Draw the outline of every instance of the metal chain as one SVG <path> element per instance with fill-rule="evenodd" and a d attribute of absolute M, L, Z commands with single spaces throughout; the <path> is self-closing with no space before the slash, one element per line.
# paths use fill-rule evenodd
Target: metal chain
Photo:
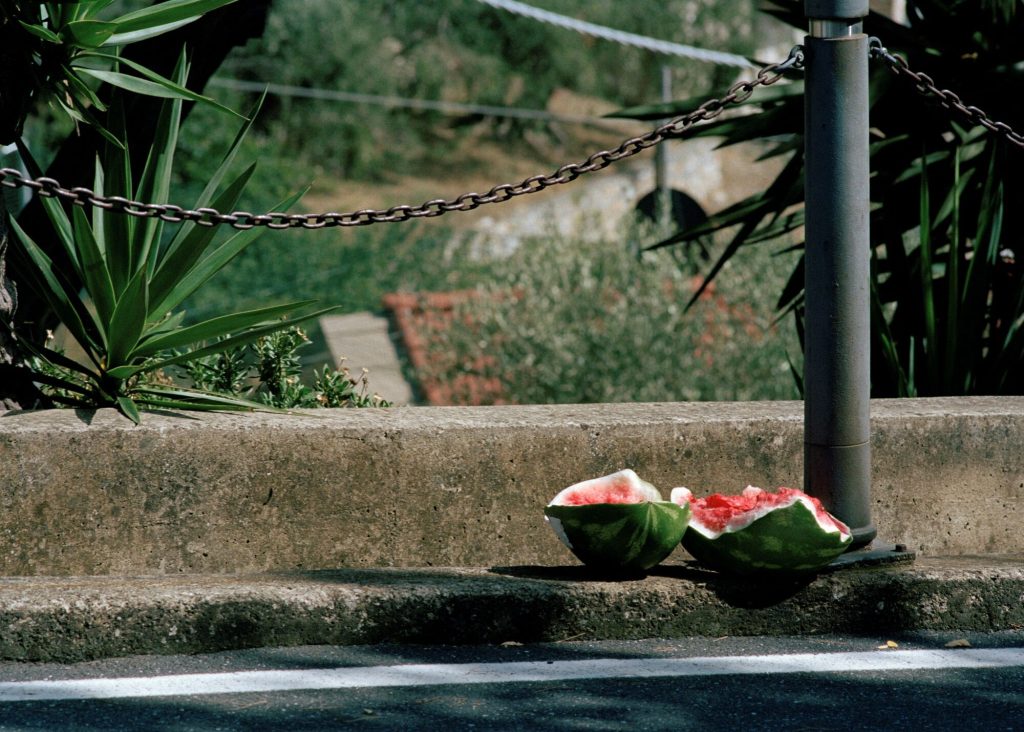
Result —
<path fill-rule="evenodd" d="M 896 75 L 909 79 L 923 96 L 935 97 L 943 107 L 959 114 L 974 125 L 979 125 L 1002 136 L 1019 147 L 1024 148 L 1024 136 L 1016 132 L 1004 122 L 992 120 L 984 111 L 976 107 L 967 105 L 952 91 L 938 88 L 933 79 L 924 73 L 911 70 L 906 60 L 889 52 L 878 37 L 871 37 L 870 42 L 870 55 L 882 59 Z"/>
<path fill-rule="evenodd" d="M 616 148 L 594 153 L 581 162 L 563 165 L 549 175 L 536 175 L 517 183 L 496 185 L 485 194 L 469 192 L 452 199 L 432 199 L 417 206 L 399 205 L 384 209 L 366 209 L 343 213 L 293 214 L 278 212 L 259 214 L 242 211 L 223 213 L 211 208 L 187 209 L 177 205 L 140 202 L 118 196 L 105 196 L 83 187 L 65 188 L 57 181 L 48 177 L 28 178 L 16 169 L 0 168 L 0 185 L 12 188 L 22 187 L 35 191 L 38 195 L 60 199 L 81 206 L 91 206 L 140 218 L 154 218 L 173 223 L 190 222 L 202 226 L 224 225 L 243 230 L 261 226 L 271 229 L 348 227 L 406 221 L 410 219 L 436 217 L 452 211 L 470 211 L 487 204 L 504 202 L 518 196 L 535 193 L 552 186 L 570 182 L 586 174 L 595 172 L 665 141 L 679 136 L 697 123 L 714 119 L 728 107 L 748 100 L 758 87 L 771 85 L 782 79 L 787 69 L 802 69 L 804 57 L 802 46 L 795 46 L 784 61 L 761 68 L 753 79 L 734 84 L 723 97 L 708 100 L 694 111 L 675 118 L 643 135 L 625 140 Z"/>

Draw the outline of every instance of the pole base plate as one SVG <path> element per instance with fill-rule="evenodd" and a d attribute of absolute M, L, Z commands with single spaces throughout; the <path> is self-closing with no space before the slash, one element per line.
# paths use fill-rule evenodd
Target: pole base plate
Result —
<path fill-rule="evenodd" d="M 876 540 L 863 547 L 849 551 L 840 556 L 821 571 L 828 572 L 850 568 L 873 567 L 910 563 L 916 559 L 916 553 L 910 550 L 903 544 L 892 544 Z"/>

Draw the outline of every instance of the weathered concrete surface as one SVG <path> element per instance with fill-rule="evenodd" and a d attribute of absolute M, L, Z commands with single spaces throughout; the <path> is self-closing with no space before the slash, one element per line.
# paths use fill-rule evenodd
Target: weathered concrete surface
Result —
<path fill-rule="evenodd" d="M 301 415 L 147 415 L 138 428 L 112 411 L 0 413 L 0 576 L 249 572 L 384 566 L 485 566 L 565 563 L 570 557 L 542 521 L 541 508 L 562 486 L 629 466 L 665 491 L 681 483 L 699 492 L 801 484 L 802 404 L 777 403 L 697 403 L 361 410 L 333 410 Z M 881 538 L 930 555 L 1024 552 L 1024 397 L 881 401 L 873 404 L 874 507 Z"/>
<path fill-rule="evenodd" d="M 647 578 L 629 581 L 601 581 L 588 576 L 582 568 L 408 569 L 357 569 L 265 575 L 126 578 L 20 578 L 0 580 L 0 659 L 70 662 L 131 654 L 191 653 L 271 645 L 409 643 L 485 643 L 767 634 L 858 633 L 884 639 L 902 630 L 993 631 L 1024 627 L 1024 556 L 919 560 L 915 565 L 869 569 L 849 569 L 803 581 L 738 581 L 684 566 L 662 568 Z"/>

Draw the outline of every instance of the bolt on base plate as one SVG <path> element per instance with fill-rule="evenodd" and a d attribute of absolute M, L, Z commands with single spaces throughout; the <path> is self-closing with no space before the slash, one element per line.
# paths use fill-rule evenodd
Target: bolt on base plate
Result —
<path fill-rule="evenodd" d="M 912 563 L 916 557 L 916 553 L 910 550 L 903 544 L 892 544 L 875 540 L 864 547 L 844 553 L 821 571 L 826 572 L 852 568 L 883 566 L 894 564 Z"/>

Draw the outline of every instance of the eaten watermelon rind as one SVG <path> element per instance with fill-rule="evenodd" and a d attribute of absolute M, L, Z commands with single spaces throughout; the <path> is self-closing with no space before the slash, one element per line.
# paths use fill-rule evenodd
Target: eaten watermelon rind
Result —
<path fill-rule="evenodd" d="M 662 562 L 680 543 L 686 531 L 691 512 L 688 506 L 682 506 L 666 501 L 647 501 L 633 504 L 548 505 L 545 509 L 545 517 L 558 536 L 581 562 L 589 566 L 607 570 L 645 571 Z"/>
<path fill-rule="evenodd" d="M 662 499 L 660 492 L 652 485 L 640 479 L 633 470 L 626 469 L 607 476 L 580 482 L 560 491 L 545 509 L 545 518 L 560 540 L 586 565 L 606 571 L 645 571 L 660 563 L 678 546 L 686 530 L 691 512 L 689 505 L 683 506 Z"/>
<path fill-rule="evenodd" d="M 685 549 L 703 565 L 721 572 L 742 575 L 773 572 L 808 573 L 819 570 L 844 552 L 852 542 L 852 536 L 846 526 L 829 516 L 805 494 L 793 495 L 787 505 L 761 506 L 729 518 L 723 527 L 712 528 L 702 522 L 699 509 L 695 512 L 682 542 Z M 671 497 L 677 502 L 690 502 L 689 493 L 681 494 L 677 488 Z"/>

